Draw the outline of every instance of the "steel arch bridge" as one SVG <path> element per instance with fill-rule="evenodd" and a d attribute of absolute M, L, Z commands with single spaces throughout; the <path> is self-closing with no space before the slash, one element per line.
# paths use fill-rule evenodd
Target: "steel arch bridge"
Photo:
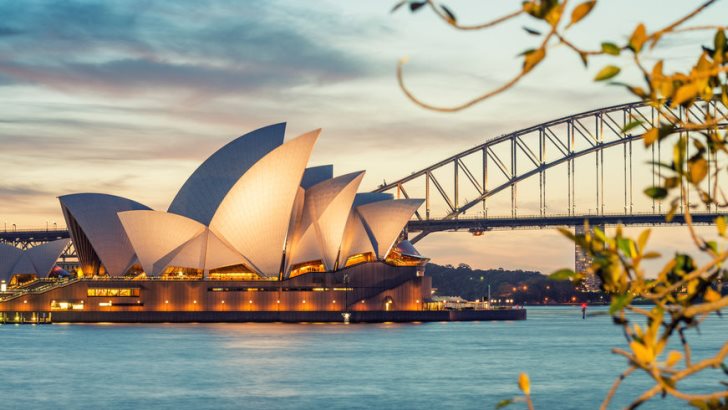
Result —
<path fill-rule="evenodd" d="M 667 223 L 661 201 L 653 200 L 647 211 L 635 209 L 635 184 L 640 193 L 644 187 L 635 183 L 634 179 L 649 170 L 648 178 L 653 186 L 660 182 L 661 168 L 655 164 L 663 155 L 661 144 L 653 144 L 650 149 L 632 145 L 643 138 L 644 132 L 661 122 L 670 122 L 658 110 L 640 101 L 593 110 L 549 121 L 487 140 L 482 144 L 459 153 L 393 182 L 381 184 L 374 192 L 389 192 L 404 198 L 424 196 L 425 202 L 408 224 L 408 231 L 419 233 L 410 240 L 416 242 L 433 232 L 466 230 L 478 235 L 492 229 L 527 229 L 554 226 L 579 226 L 588 218 L 593 224 L 659 225 Z M 622 148 L 622 163 L 617 164 L 623 177 L 623 195 L 618 196 L 620 212 L 605 212 L 605 201 L 615 201 L 614 195 L 605 195 L 605 170 L 608 175 L 608 184 L 615 185 L 615 164 L 604 160 L 605 150 Z M 700 102 L 689 109 L 664 107 L 675 118 L 700 120 L 707 111 L 715 117 L 728 115 L 728 108 L 718 100 Z M 532 199 L 537 194 L 538 211 L 527 215 L 519 212 L 518 186 L 538 178 L 538 188 L 525 193 Z M 510 209 L 501 209 L 506 215 L 488 217 L 487 201 L 501 192 L 510 193 Z M 595 159 L 587 173 L 595 175 L 591 182 L 579 180 L 575 162 L 591 155 Z M 720 212 L 712 207 L 693 213 L 695 223 L 710 224 Z M 594 212 L 579 212 L 575 203 L 586 195 L 591 196 Z M 547 184 L 547 174 L 560 167 L 566 167 L 566 179 Z M 548 207 L 546 194 L 554 189 L 562 190 L 557 207 Z M 648 155 L 649 166 L 635 170 L 635 157 Z M 444 214 L 436 216 L 432 207 L 435 200 L 444 204 Z M 632 121 L 643 121 L 625 135 L 622 130 Z M 718 166 L 714 158 L 709 158 L 711 170 L 708 179 Z M 464 213 L 482 207 L 481 215 L 471 216 Z M 668 223 L 679 224 L 685 221 L 679 215 Z M 474 197 L 467 199 L 462 193 L 466 187 Z M 707 190 L 712 190 L 712 180 L 706 179 Z M 722 122 L 719 128 L 726 128 L 728 123 Z M 423 196 L 413 195 L 415 188 Z M 678 129 L 681 135 L 688 132 Z M 688 190 L 688 204 L 691 197 Z"/>

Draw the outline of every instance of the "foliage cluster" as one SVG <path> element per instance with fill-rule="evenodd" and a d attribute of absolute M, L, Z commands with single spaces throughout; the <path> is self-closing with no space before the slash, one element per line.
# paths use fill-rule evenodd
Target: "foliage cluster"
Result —
<path fill-rule="evenodd" d="M 399 85 L 410 100 L 424 108 L 444 112 L 463 110 L 509 89 L 545 61 L 554 47 L 566 47 L 576 53 L 586 67 L 597 56 L 611 61 L 597 72 L 594 80 L 624 87 L 627 92 L 653 107 L 660 115 L 648 123 L 635 117 L 623 130 L 624 134 L 644 128 L 643 139 L 645 146 L 670 144 L 673 154 L 670 162 L 656 164 L 660 169 L 659 184 L 646 188 L 645 195 L 670 204 L 667 219 L 679 212 L 684 215 L 688 232 L 695 245 L 693 252 L 687 249 L 674 255 L 659 272 L 646 272 L 641 262 L 659 255 L 648 250 L 649 229 L 636 238 L 629 238 L 618 228 L 613 236 L 586 226 L 585 233 L 576 235 L 565 228 L 562 233 L 585 249 L 594 261 L 586 272 L 558 271 L 552 277 L 577 282 L 589 275 L 596 275 L 601 281 L 602 290 L 612 297 L 610 314 L 625 336 L 629 349 L 614 348 L 613 352 L 626 360 L 627 368 L 615 381 L 601 407 L 606 408 L 621 382 L 636 370 L 649 376 L 655 382 L 628 406 L 633 409 L 653 397 L 671 395 L 699 409 L 728 408 L 728 383 L 716 380 L 713 393 L 694 394 L 680 390 L 680 381 L 711 368 L 721 368 L 728 374 L 724 361 L 728 355 L 728 341 L 710 356 L 700 361 L 694 360 L 686 335 L 687 330 L 699 327 L 708 315 L 717 314 L 728 305 L 728 296 L 720 295 L 718 288 L 728 279 L 726 239 L 728 222 L 724 216 L 715 220 L 719 241 L 705 239 L 694 229 L 690 213 L 697 206 L 718 210 L 728 206 L 728 199 L 719 183 L 726 170 L 728 107 L 728 45 L 724 25 L 690 25 L 697 15 L 708 13 L 717 0 L 704 1 L 669 24 L 653 30 L 639 23 L 626 35 L 627 41 L 604 40 L 594 49 L 581 48 L 570 36 L 569 29 L 581 23 L 597 9 L 598 0 L 588 0 L 571 6 L 568 0 L 528 0 L 519 2 L 512 12 L 481 24 L 465 25 L 460 22 L 451 8 L 434 0 L 410 0 L 396 3 L 394 11 L 406 5 L 412 12 L 429 9 L 450 26 L 459 30 L 484 30 L 525 15 L 530 21 L 526 31 L 538 38 L 536 46 L 521 53 L 521 69 L 507 82 L 461 104 L 453 106 L 440 106 L 422 101 L 405 85 L 403 70 L 406 60 L 401 60 L 396 71 Z M 651 64 L 651 51 L 669 39 L 687 32 L 706 33 L 706 44 L 695 44 L 694 64 L 668 71 L 664 61 L 659 59 Z M 641 73 L 640 81 L 632 84 L 616 81 L 624 64 L 629 64 Z M 527 374 L 522 374 L 518 384 L 524 396 L 518 398 L 532 408 L 531 389 Z M 652 308 L 635 307 L 634 298 L 644 298 L 654 303 Z M 668 350 L 668 341 L 679 337 L 681 350 Z M 698 193 L 700 205 L 688 202 L 689 190 Z M 695 253 L 701 254 L 709 262 L 699 265 Z M 708 16 L 723 21 L 725 16 L 714 13 Z M 509 405 L 514 400 L 506 400 L 499 405 Z M 627 311 L 634 314 L 630 320 Z"/>

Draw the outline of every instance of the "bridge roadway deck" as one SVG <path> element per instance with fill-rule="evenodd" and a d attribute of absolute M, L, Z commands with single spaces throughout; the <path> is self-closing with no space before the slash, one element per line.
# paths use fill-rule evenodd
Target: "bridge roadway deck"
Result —
<path fill-rule="evenodd" d="M 47 242 L 55 240 L 69 238 L 69 232 L 65 229 L 45 229 L 41 230 L 12 230 L 0 231 L 0 242 L 8 242 L 12 243 L 27 242 Z"/>
<path fill-rule="evenodd" d="M 635 214 L 631 215 L 611 214 L 596 215 L 592 214 L 585 214 L 581 215 L 522 216 L 510 217 L 462 217 L 455 219 L 410 220 L 407 226 L 409 232 L 421 232 L 456 231 L 460 230 L 479 231 L 518 229 L 536 229 L 560 226 L 573 226 L 582 225 L 587 219 L 591 225 L 615 225 L 620 224 L 638 226 L 683 225 L 685 220 L 683 215 L 675 215 L 671 222 L 666 222 L 664 214 Z M 49 230 L 32 230 L 0 231 L 0 242 L 12 243 L 27 242 L 46 242 L 70 237 L 68 231 L 64 229 L 53 229 Z M 702 225 L 714 223 L 716 217 L 728 214 L 724 213 L 701 213 L 692 214 L 694 223 Z"/>
<path fill-rule="evenodd" d="M 664 214 L 635 214 L 631 215 L 613 214 L 604 214 L 598 215 L 589 214 L 585 215 L 520 216 L 512 217 L 479 217 L 451 219 L 410 220 L 407 226 L 409 232 L 429 232 L 466 230 L 473 231 L 507 230 L 520 229 L 536 229 L 563 226 L 574 226 L 583 225 L 586 219 L 592 226 L 607 225 L 656 226 L 665 225 L 685 225 L 685 219 L 683 215 L 675 215 L 671 221 L 666 221 Z M 694 223 L 700 225 L 713 224 L 716 217 L 726 215 L 726 213 L 696 213 L 691 215 Z"/>

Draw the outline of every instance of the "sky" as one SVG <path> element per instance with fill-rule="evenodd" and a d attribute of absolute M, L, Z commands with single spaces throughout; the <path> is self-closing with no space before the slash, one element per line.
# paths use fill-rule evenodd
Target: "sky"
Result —
<path fill-rule="evenodd" d="M 165 211 L 180 186 L 203 160 L 231 139 L 262 126 L 286 120 L 288 139 L 315 128 L 324 128 L 310 164 L 334 163 L 336 175 L 367 169 L 361 191 L 372 190 L 384 180 L 393 181 L 495 136 L 555 118 L 633 100 L 623 89 L 590 81 L 605 62 L 597 59 L 586 70 L 575 55 L 560 47 L 528 77 L 509 92 L 460 113 L 444 114 L 424 110 L 408 102 L 396 85 L 395 66 L 400 57 L 408 56 L 407 83 L 425 100 L 446 104 L 463 101 L 508 79 L 521 64 L 516 55 L 540 41 L 522 30 L 522 26 L 540 27 L 526 16 L 494 30 L 464 33 L 448 27 L 427 11 L 389 13 L 394 1 L 279 0 L 267 1 L 45 1 L 29 0 L 21 2 L 0 1 L 0 181 L 0 229 L 25 228 L 65 225 L 56 197 L 75 192 L 105 192 L 130 198 Z M 418 244 L 420 251 L 437 263 L 467 263 L 474 267 L 540 270 L 544 272 L 573 264 L 573 247 L 552 230 L 494 232 L 475 238 L 466 233 L 433 233 Z M 623 41 L 639 21 L 654 29 L 686 13 L 688 2 L 673 0 L 602 0 L 587 19 L 572 30 L 580 45 L 592 48 L 602 40 Z M 695 44 L 709 43 L 711 36 L 690 35 L 667 41 L 650 58 L 665 58 L 667 67 L 688 67 L 695 55 Z M 517 8 L 520 2 L 451 1 L 447 3 L 463 23 L 475 23 Z M 654 247 L 668 254 L 688 242 L 684 229 L 662 228 L 655 231 Z M 710 23 L 728 14 L 726 2 L 720 2 L 694 23 Z M 624 79 L 636 79 L 636 73 L 625 70 Z"/>

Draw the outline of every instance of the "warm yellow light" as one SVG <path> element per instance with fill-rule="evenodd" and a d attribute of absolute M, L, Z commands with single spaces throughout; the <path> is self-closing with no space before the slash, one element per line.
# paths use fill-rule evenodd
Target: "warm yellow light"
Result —
<path fill-rule="evenodd" d="M 27 304 L 27 300 L 24 300 L 24 303 Z"/>
<path fill-rule="evenodd" d="M 197 304 L 197 301 L 195 300 L 192 302 L 195 304 Z"/>
<path fill-rule="evenodd" d="M 420 302 L 419 298 L 417 301 L 416 299 L 416 303 L 420 303 Z M 389 302 L 388 301 L 388 303 L 389 303 Z"/>
<path fill-rule="evenodd" d="M 366 302 L 363 300 L 360 302 L 363 304 Z"/>
<path fill-rule="evenodd" d="M 306 302 L 304 299 L 303 301 L 304 305 Z"/>
<path fill-rule="evenodd" d="M 251 300 L 248 302 L 251 304 L 254 302 Z"/>
<path fill-rule="evenodd" d="M 337 302 L 334 300 L 331 302 L 335 304 Z"/>
<path fill-rule="evenodd" d="M 165 300 L 165 304 L 168 304 L 170 302 L 167 300 Z"/>
<path fill-rule="evenodd" d="M 220 302 L 224 304 L 226 302 L 223 300 Z"/>
<path fill-rule="evenodd" d="M 277 303 L 280 303 L 280 300 L 277 300 Z"/>

